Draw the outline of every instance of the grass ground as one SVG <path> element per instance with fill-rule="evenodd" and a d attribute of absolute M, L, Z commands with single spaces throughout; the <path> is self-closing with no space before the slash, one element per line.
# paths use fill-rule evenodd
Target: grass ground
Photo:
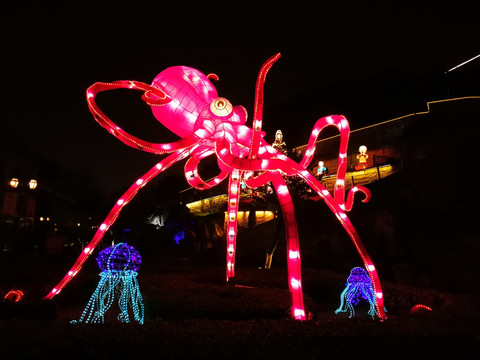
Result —
<path fill-rule="evenodd" d="M 145 325 L 119 323 L 114 319 L 117 309 L 111 309 L 106 324 L 70 324 L 70 320 L 79 318 L 98 281 L 98 270 L 95 264 L 86 264 L 83 271 L 52 301 L 41 300 L 53 282 L 59 279 L 70 263 L 49 259 L 37 259 L 20 266 L 20 259 L 15 266 L 6 261 L 1 262 L 0 295 L 14 287 L 25 290 L 25 299 L 15 304 L 5 302 L 0 305 L 0 343 L 2 355 L 10 355 L 20 359 L 79 357 L 90 359 L 138 358 L 146 359 L 342 359 L 375 357 L 382 359 L 415 359 L 436 357 L 442 359 L 480 359 L 480 298 L 473 294 L 452 294 L 429 289 L 421 289 L 402 284 L 383 282 L 388 319 L 383 323 L 366 315 L 366 307 L 359 306 L 357 317 L 350 319 L 345 315 L 335 315 L 334 311 L 339 305 L 339 297 L 348 275 L 320 269 L 303 269 L 303 280 L 306 306 L 311 319 L 303 322 L 291 320 L 289 308 L 290 302 L 285 268 L 262 270 L 254 268 L 238 268 L 235 283 L 225 284 L 225 268 L 200 266 L 187 261 L 160 265 L 146 262 L 140 267 L 138 278 L 145 305 Z M 432 311 L 410 312 L 416 303 L 431 307 Z"/>

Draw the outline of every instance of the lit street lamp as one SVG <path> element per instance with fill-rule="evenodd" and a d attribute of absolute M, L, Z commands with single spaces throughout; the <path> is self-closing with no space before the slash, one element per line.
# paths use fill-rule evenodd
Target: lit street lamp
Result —
<path fill-rule="evenodd" d="M 13 188 L 17 188 L 19 184 L 19 180 L 16 178 L 12 178 L 9 183 L 9 185 Z"/>
<path fill-rule="evenodd" d="M 36 180 L 35 179 L 31 179 L 28 184 L 29 188 L 32 190 L 36 189 L 38 184 Z"/>
<path fill-rule="evenodd" d="M 2 236 L 0 243 L 1 251 L 6 251 L 19 244 L 25 239 L 31 238 L 33 232 L 36 208 L 36 190 L 38 186 L 37 180 L 31 178 L 28 182 L 23 180 L 19 177 L 12 177 L 5 186 L 3 190 L 3 203 L 0 209 L 1 220 L 0 223 L 0 232 Z"/>

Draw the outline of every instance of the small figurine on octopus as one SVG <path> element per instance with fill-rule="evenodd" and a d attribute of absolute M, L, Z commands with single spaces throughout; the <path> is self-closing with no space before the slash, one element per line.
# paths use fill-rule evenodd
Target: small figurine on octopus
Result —
<path fill-rule="evenodd" d="M 362 170 L 367 168 L 368 167 L 367 163 L 368 155 L 366 152 L 367 152 L 367 148 L 365 145 L 361 145 L 359 148 L 359 155 L 357 155 L 358 163 L 355 167 L 355 170 Z"/>
<path fill-rule="evenodd" d="M 283 140 L 283 135 L 281 130 L 277 130 L 274 143 L 272 143 L 272 147 L 278 151 L 286 155 L 287 153 L 287 149 L 286 144 Z"/>
<path fill-rule="evenodd" d="M 317 170 L 316 174 L 316 178 L 319 179 L 320 179 L 325 175 L 328 173 L 328 169 L 324 166 L 324 162 L 323 161 L 319 161 Z"/>

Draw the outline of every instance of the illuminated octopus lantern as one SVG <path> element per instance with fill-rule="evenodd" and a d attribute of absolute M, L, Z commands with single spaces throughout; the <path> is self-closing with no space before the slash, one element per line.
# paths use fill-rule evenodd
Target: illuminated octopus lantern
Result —
<path fill-rule="evenodd" d="M 142 261 L 139 252 L 132 246 L 125 243 L 120 243 L 102 250 L 96 260 L 101 271 L 100 280 L 86 307 L 78 321 L 75 320 L 71 323 L 103 323 L 105 320 L 105 315 L 117 299 L 120 312 L 116 318 L 122 322 L 130 322 L 130 318 L 129 309 L 132 314 L 134 319 L 142 325 L 144 322 L 144 306 L 137 279 L 137 273 Z"/>
<path fill-rule="evenodd" d="M 228 178 L 228 217 L 226 237 L 226 281 L 234 277 L 237 229 L 237 214 L 242 180 L 250 188 L 257 188 L 270 182 L 276 191 L 285 223 L 286 235 L 288 282 L 291 295 L 291 313 L 294 319 L 306 320 L 303 296 L 301 274 L 301 259 L 297 226 L 293 204 L 284 177 L 297 175 L 305 181 L 320 197 L 336 216 L 350 237 L 371 277 L 377 300 L 377 311 L 380 318 L 386 318 L 383 309 L 383 294 L 377 272 L 357 232 L 346 214 L 351 210 L 355 193 L 360 192 L 364 194 L 363 202 L 368 202 L 371 192 L 360 186 L 354 186 L 349 192 L 345 202 L 345 178 L 347 162 L 347 149 L 350 130 L 348 120 L 342 115 L 333 115 L 320 118 L 312 130 L 305 153 L 301 161 L 297 163 L 268 144 L 264 139 L 265 134 L 262 130 L 264 85 L 267 73 L 281 55 L 277 53 L 264 63 L 257 77 L 252 127 L 247 126 L 247 112 L 242 105 L 233 106 L 225 97 L 220 97 L 210 80 L 220 80 L 216 74 L 205 75 L 196 69 L 184 66 L 169 67 L 156 76 L 151 85 L 136 81 L 123 80 L 106 83 L 95 83 L 87 89 L 87 101 L 89 109 L 98 123 L 114 136 L 127 145 L 136 149 L 160 155 L 169 154 L 136 180 L 118 200 L 102 223 L 91 241 L 66 275 L 44 298 L 50 299 L 57 295 L 78 272 L 88 257 L 115 221 L 121 211 L 148 182 L 177 162 L 186 158 L 185 175 L 187 182 L 196 189 L 205 190 L 213 187 Z M 121 88 L 143 91 L 142 100 L 151 107 L 153 114 L 158 121 L 181 138 L 172 143 L 151 143 L 136 137 L 120 128 L 100 110 L 95 101 L 97 93 Z M 340 133 L 340 144 L 336 185 L 332 195 L 307 169 L 313 158 L 317 139 L 322 130 L 329 126 L 336 127 Z M 216 156 L 221 173 L 207 182 L 198 175 L 198 162 L 211 155 Z"/>

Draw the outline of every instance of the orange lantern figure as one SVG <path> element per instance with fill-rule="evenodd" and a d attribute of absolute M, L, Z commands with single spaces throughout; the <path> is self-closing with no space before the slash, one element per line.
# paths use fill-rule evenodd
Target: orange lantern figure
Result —
<path fill-rule="evenodd" d="M 367 146 L 363 145 L 359 147 L 359 155 L 357 155 L 358 163 L 355 167 L 355 170 L 362 170 L 368 167 L 367 164 L 368 155 L 366 154 L 367 150 Z"/>

